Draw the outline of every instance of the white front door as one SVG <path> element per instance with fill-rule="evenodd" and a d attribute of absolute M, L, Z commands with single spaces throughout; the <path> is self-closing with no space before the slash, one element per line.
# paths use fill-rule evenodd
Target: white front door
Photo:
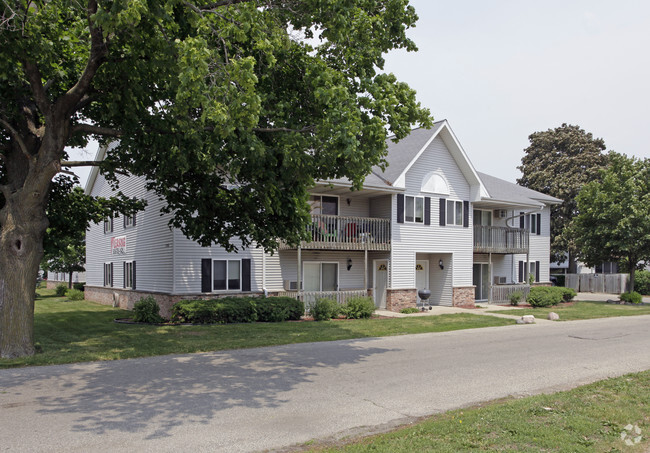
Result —
<path fill-rule="evenodd" d="M 373 280 L 374 284 L 373 290 L 375 305 L 378 308 L 386 309 L 386 289 L 388 285 L 388 260 L 374 260 L 373 263 L 374 268 L 373 275 L 374 276 Z"/>
<path fill-rule="evenodd" d="M 429 260 L 416 260 L 416 287 L 418 290 L 425 289 L 429 289 Z M 422 303 L 418 295 L 417 303 Z"/>

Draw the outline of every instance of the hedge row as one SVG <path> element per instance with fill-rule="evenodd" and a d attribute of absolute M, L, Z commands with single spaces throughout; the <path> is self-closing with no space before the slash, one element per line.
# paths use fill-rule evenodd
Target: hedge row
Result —
<path fill-rule="evenodd" d="M 279 322 L 289 320 L 298 320 L 304 312 L 304 305 L 301 301 L 287 297 L 226 297 L 212 300 L 181 300 L 172 307 L 172 322 L 201 324 L 226 323 L 248 323 L 257 321 L 264 322 Z"/>
<path fill-rule="evenodd" d="M 562 302 L 567 302 L 571 300 L 576 296 L 576 292 L 572 288 L 538 286 L 536 287 L 532 287 L 529 294 L 525 300 L 533 307 L 547 307 L 556 305 Z"/>
<path fill-rule="evenodd" d="M 375 309 L 374 300 L 370 297 L 354 297 L 349 299 L 346 303 L 342 305 L 338 304 L 335 300 L 327 298 L 318 298 L 310 308 L 310 313 L 316 321 L 328 320 L 342 315 L 349 319 L 357 319 L 370 318 Z"/>

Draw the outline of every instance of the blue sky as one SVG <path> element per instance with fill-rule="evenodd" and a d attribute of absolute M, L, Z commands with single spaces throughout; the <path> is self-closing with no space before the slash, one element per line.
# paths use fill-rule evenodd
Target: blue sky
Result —
<path fill-rule="evenodd" d="M 609 149 L 639 157 L 650 157 L 647 133 L 650 127 L 650 2 L 626 0 L 616 2 L 596 0 L 496 1 L 459 0 L 453 1 L 410 0 L 420 18 L 416 28 L 410 30 L 409 35 L 419 47 L 418 53 L 395 51 L 386 56 L 386 72 L 392 72 L 415 89 L 422 104 L 430 109 L 436 120 L 447 119 L 477 170 L 514 182 L 521 175 L 517 169 L 531 133 L 557 127 L 563 123 L 576 124 L 597 137 L 603 138 Z M 75 157 L 92 158 L 96 150 L 95 144 L 84 155 Z"/>

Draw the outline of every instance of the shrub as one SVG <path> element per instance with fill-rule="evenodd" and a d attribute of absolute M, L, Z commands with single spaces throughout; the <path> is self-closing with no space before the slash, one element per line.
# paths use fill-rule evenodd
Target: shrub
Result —
<path fill-rule="evenodd" d="M 257 321 L 257 315 L 254 302 L 251 298 L 224 297 L 224 298 L 209 300 L 186 300 L 180 301 L 173 306 L 172 311 L 172 321 L 175 322 L 200 324 L 223 323 L 245 323 Z"/>
<path fill-rule="evenodd" d="M 642 301 L 642 295 L 639 293 L 635 291 L 631 292 L 627 292 L 620 295 L 620 300 L 626 302 L 636 304 L 640 304 Z"/>
<path fill-rule="evenodd" d="M 77 283 L 73 283 L 73 288 L 76 290 L 80 291 L 84 291 L 85 287 L 85 282 L 75 282 Z"/>
<path fill-rule="evenodd" d="M 313 318 L 317 321 L 321 321 L 328 320 L 332 318 L 337 317 L 340 312 L 341 308 L 335 300 L 326 298 L 318 298 L 313 304 L 310 308 L 310 313 Z"/>
<path fill-rule="evenodd" d="M 415 307 L 408 307 L 400 310 L 400 313 L 407 314 L 417 313 L 420 311 Z"/>
<path fill-rule="evenodd" d="M 643 270 L 641 271 L 635 271 L 635 290 L 643 295 L 650 295 L 650 271 Z"/>
<path fill-rule="evenodd" d="M 541 307 L 547 307 L 558 304 L 563 301 L 564 288 L 558 287 L 548 287 L 541 286 L 537 287 L 532 287 L 526 300 L 531 306 L 536 308 Z"/>
<path fill-rule="evenodd" d="M 562 291 L 562 297 L 564 302 L 568 302 L 572 300 L 577 295 L 576 291 L 571 288 L 559 287 Z"/>
<path fill-rule="evenodd" d="M 77 301 L 84 300 L 84 292 L 76 289 L 70 289 L 66 292 L 66 296 L 69 300 L 73 301 Z"/>
<path fill-rule="evenodd" d="M 566 276 L 562 274 L 557 274 L 559 275 L 553 275 L 551 276 L 556 278 L 557 286 L 560 287 L 564 287 L 566 282 Z"/>
<path fill-rule="evenodd" d="M 524 296 L 523 292 L 519 291 L 515 291 L 509 295 L 510 303 L 513 306 L 518 306 Z"/>
<path fill-rule="evenodd" d="M 253 299 L 257 315 L 257 320 L 261 322 L 280 322 L 288 320 L 299 320 L 305 311 L 303 302 L 293 298 L 287 297 L 262 297 Z"/>
<path fill-rule="evenodd" d="M 153 296 L 149 296 L 142 298 L 134 304 L 133 315 L 132 321 L 146 323 L 159 323 L 165 320 L 159 315 L 160 308 Z"/>
<path fill-rule="evenodd" d="M 62 283 L 60 284 L 58 284 L 55 288 L 55 292 L 56 296 L 61 297 L 65 296 L 68 289 L 66 285 Z"/>
<path fill-rule="evenodd" d="M 370 318 L 376 308 L 373 299 L 370 297 L 353 297 L 348 300 L 346 304 L 342 308 L 342 313 L 349 319 L 353 319 Z"/>

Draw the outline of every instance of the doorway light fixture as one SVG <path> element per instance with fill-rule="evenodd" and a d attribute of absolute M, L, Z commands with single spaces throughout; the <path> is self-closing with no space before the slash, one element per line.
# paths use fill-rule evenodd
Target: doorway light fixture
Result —
<path fill-rule="evenodd" d="M 445 269 L 444 268 L 444 264 L 442 259 L 440 259 L 438 264 L 441 270 Z"/>

